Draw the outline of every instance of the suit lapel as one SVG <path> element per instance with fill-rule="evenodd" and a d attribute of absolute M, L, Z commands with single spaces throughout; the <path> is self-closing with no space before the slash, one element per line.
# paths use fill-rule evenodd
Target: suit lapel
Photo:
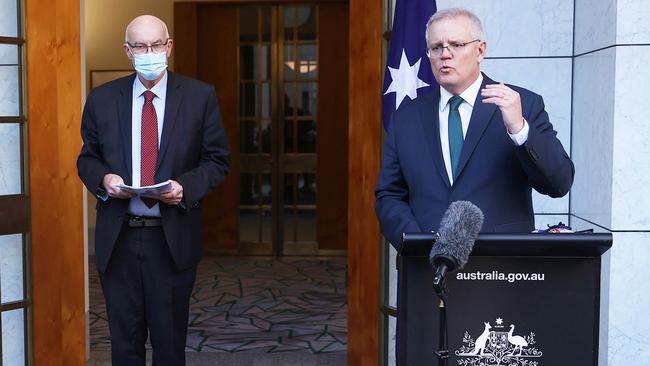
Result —
<path fill-rule="evenodd" d="M 487 104 L 482 102 L 483 98 L 479 90 L 473 109 L 467 133 L 464 141 L 458 168 L 454 178 L 454 182 L 459 177 L 464 168 L 491 120 L 493 115 L 497 108 L 497 106 L 493 104 Z M 483 89 L 486 84 L 491 84 L 496 83 L 483 74 L 484 79 L 480 89 Z"/>
<path fill-rule="evenodd" d="M 168 148 L 173 134 L 175 125 L 177 124 L 178 119 L 176 118 L 182 98 L 181 88 L 182 84 L 179 82 L 174 73 L 168 71 L 168 81 L 167 90 L 165 111 L 161 141 L 157 162 L 157 167 L 156 171 L 159 172 L 160 170 L 161 163 Z"/>
<path fill-rule="evenodd" d="M 126 168 L 126 177 L 123 177 L 126 184 L 132 184 L 132 119 L 133 85 L 135 74 L 127 79 L 129 81 L 124 82 L 120 89 L 120 94 L 118 102 L 118 107 L 119 129 L 121 134 L 124 161 Z"/>
<path fill-rule="evenodd" d="M 441 143 L 440 141 L 438 103 L 439 105 L 440 93 L 439 88 L 434 88 L 433 92 L 420 97 L 422 98 L 426 98 L 424 103 L 420 105 L 420 119 L 424 132 L 425 139 L 429 150 L 429 153 L 433 160 L 436 169 L 445 183 L 448 189 L 451 187 L 447 174 L 443 158 Z"/>

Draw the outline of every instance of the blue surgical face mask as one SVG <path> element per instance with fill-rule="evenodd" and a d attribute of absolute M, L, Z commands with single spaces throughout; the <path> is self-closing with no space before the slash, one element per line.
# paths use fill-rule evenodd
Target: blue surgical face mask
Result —
<path fill-rule="evenodd" d="M 166 51 L 162 53 L 149 53 L 133 55 L 134 66 L 137 73 L 147 80 L 152 81 L 158 78 L 164 71 L 167 67 L 167 58 Z"/>

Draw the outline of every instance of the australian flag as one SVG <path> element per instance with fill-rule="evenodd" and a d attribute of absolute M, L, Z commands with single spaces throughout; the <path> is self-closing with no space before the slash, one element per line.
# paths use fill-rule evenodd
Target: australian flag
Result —
<path fill-rule="evenodd" d="M 430 62 L 426 54 L 426 45 L 425 38 L 426 24 L 431 15 L 436 12 L 436 5 L 435 0 L 396 0 L 394 18 L 387 60 L 387 65 L 384 78 L 382 109 L 384 129 L 388 129 L 391 115 L 407 98 L 413 99 L 437 86 L 431 70 Z"/>

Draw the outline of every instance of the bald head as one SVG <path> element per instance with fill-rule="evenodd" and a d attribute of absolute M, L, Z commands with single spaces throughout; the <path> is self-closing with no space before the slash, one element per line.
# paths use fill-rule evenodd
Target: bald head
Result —
<path fill-rule="evenodd" d="M 160 19 L 151 15 L 142 15 L 133 19 L 128 25 L 125 32 L 125 41 L 132 44 L 136 42 L 147 43 L 151 44 L 157 41 L 165 41 L 169 36 L 167 25 Z M 149 42 L 143 42 L 142 37 L 146 37 Z"/>
<path fill-rule="evenodd" d="M 128 25 L 125 32 L 125 42 L 123 46 L 126 56 L 131 60 L 138 75 L 145 87 L 150 88 L 154 85 L 164 76 L 167 66 L 167 58 L 170 57 L 173 46 L 173 41 L 169 36 L 168 28 L 162 20 L 156 17 L 149 15 L 143 15 L 135 18 Z"/>

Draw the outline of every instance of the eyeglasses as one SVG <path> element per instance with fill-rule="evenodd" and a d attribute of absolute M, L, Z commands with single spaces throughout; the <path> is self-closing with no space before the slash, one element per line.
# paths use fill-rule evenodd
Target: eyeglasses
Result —
<path fill-rule="evenodd" d="M 162 42 L 157 42 L 151 45 L 142 44 L 140 43 L 132 44 L 127 41 L 126 43 L 133 54 L 143 54 L 147 53 L 150 48 L 152 53 L 161 53 L 166 51 L 169 40 L 169 38 Z"/>
<path fill-rule="evenodd" d="M 442 44 L 438 44 L 430 47 L 426 49 L 426 53 L 428 57 L 432 57 L 436 55 L 442 55 L 442 54 L 446 48 L 452 54 L 459 52 L 463 50 L 465 46 L 474 42 L 480 42 L 480 39 L 474 39 L 474 40 L 462 43 L 453 42 L 445 46 Z"/>

